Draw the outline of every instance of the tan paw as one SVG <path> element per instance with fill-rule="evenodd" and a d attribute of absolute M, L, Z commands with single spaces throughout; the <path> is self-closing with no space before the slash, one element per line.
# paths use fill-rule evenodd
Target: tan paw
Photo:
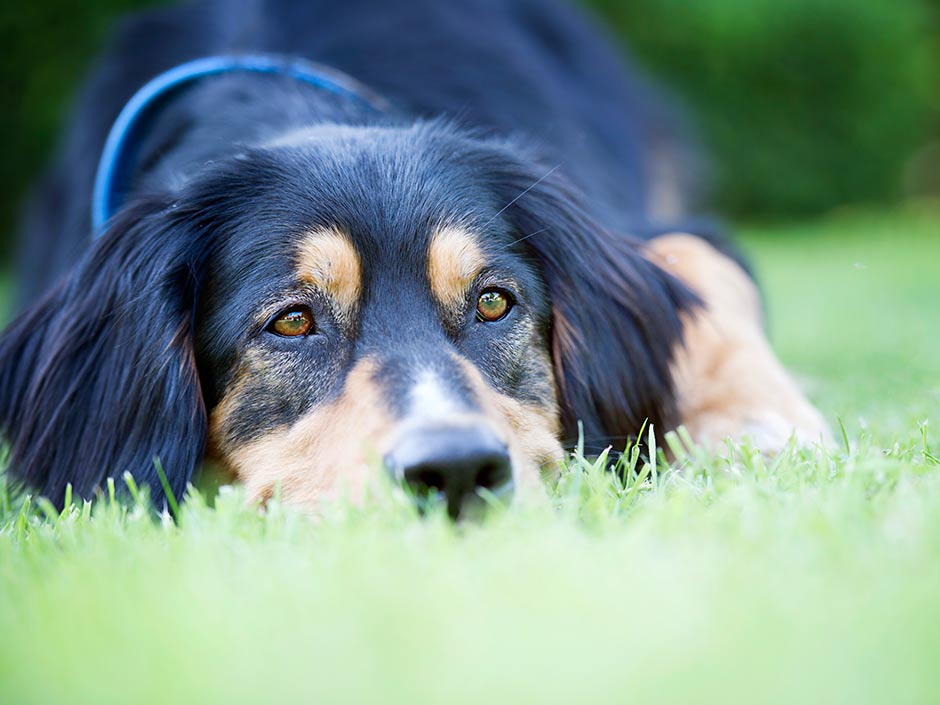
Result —
<path fill-rule="evenodd" d="M 677 234 L 660 237 L 650 243 L 650 259 L 681 280 L 703 299 L 704 307 L 686 315 L 683 321 L 683 342 L 675 351 L 672 368 L 680 420 L 695 441 L 705 446 L 716 446 L 730 439 L 737 441 L 748 440 L 766 454 L 781 451 L 793 437 L 799 444 L 830 443 L 832 436 L 824 419 L 805 397 L 794 380 L 777 359 L 766 338 L 763 326 L 759 293 L 749 276 L 732 260 L 701 239 L 690 235 Z"/>
<path fill-rule="evenodd" d="M 731 414 L 711 413 L 699 415 L 685 425 L 694 441 L 706 448 L 714 449 L 723 446 L 729 439 L 734 442 L 748 442 L 764 454 L 775 454 L 786 448 L 792 440 L 799 446 L 828 445 L 833 444 L 833 437 L 827 424 L 820 413 L 807 402 L 797 417 L 791 417 L 771 407 L 746 410 Z"/>

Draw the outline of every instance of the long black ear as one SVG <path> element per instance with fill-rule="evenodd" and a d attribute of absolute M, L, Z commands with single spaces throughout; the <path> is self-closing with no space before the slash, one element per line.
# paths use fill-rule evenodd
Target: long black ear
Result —
<path fill-rule="evenodd" d="M 581 205 L 582 197 L 560 174 L 518 163 L 503 173 L 503 196 L 510 205 L 506 210 L 523 242 L 541 266 L 552 302 L 552 351 L 567 440 L 576 440 L 578 419 L 583 422 L 586 443 L 599 449 L 637 435 L 645 420 L 664 431 L 677 424 L 675 398 L 670 367 L 674 351 L 682 336 L 681 313 L 697 304 L 697 298 L 679 282 L 643 257 L 643 241 L 604 229 Z"/>
<path fill-rule="evenodd" d="M 175 495 L 180 498 L 204 451 L 207 420 L 194 357 L 192 320 L 199 263 L 185 237 L 173 229 L 163 203 L 149 202 L 127 208 L 75 269 L 53 290 L 14 321 L 0 338 L 0 431 L 8 444 L 10 473 L 17 480 L 61 505 L 67 482 L 79 496 L 89 497 L 110 476 L 119 480 L 129 470 L 139 483 L 149 485 L 157 507 L 161 506 L 164 495 L 154 461 L 158 457 Z"/>

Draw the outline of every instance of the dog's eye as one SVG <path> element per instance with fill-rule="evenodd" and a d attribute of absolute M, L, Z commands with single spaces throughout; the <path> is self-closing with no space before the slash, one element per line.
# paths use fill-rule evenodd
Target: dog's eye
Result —
<path fill-rule="evenodd" d="M 478 319 L 484 322 L 494 322 L 500 320 L 508 313 L 512 306 L 512 300 L 510 295 L 501 289 L 491 288 L 483 291 L 479 296 L 477 302 L 477 313 Z"/>
<path fill-rule="evenodd" d="M 297 337 L 306 335 L 313 330 L 314 321 L 312 313 L 308 307 L 298 306 L 286 310 L 277 315 L 269 325 L 268 330 L 280 336 L 287 337 Z"/>

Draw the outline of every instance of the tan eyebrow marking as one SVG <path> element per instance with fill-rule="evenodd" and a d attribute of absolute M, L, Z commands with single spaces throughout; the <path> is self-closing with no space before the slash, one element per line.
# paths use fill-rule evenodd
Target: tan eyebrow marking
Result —
<path fill-rule="evenodd" d="M 428 277 L 433 295 L 443 305 L 450 308 L 460 308 L 464 303 L 467 290 L 485 265 L 485 259 L 476 237 L 465 230 L 452 226 L 440 227 L 432 236 L 428 256 Z"/>
<path fill-rule="evenodd" d="M 304 239 L 300 246 L 297 261 L 297 270 L 300 280 L 313 286 L 328 294 L 333 300 L 336 306 L 336 315 L 344 325 L 349 325 L 360 301 L 361 293 L 361 268 L 359 256 L 348 236 L 337 229 L 325 229 L 311 232 Z"/>

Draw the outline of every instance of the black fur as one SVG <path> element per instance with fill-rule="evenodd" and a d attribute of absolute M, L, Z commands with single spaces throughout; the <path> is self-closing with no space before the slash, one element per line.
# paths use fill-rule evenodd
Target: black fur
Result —
<path fill-rule="evenodd" d="M 538 260 L 554 307 L 552 348 L 567 443 L 578 441 L 577 421 L 582 421 L 585 445 L 601 448 L 636 434 L 645 421 L 659 428 L 672 428 L 677 421 L 669 367 L 674 343 L 681 338 L 680 312 L 696 304 L 697 300 L 689 291 L 642 256 L 642 240 L 609 231 L 595 219 L 583 205 L 583 196 L 556 174 L 513 165 L 513 155 L 504 152 L 492 166 L 494 173 L 503 175 L 503 198 L 511 199 L 530 188 L 509 210 L 517 233 L 538 233 L 525 241 Z"/>
<path fill-rule="evenodd" d="M 152 459 L 158 456 L 178 496 L 205 454 L 208 414 L 234 374 L 236 351 L 257 343 L 253 308 L 282 277 L 286 262 L 273 255 L 293 234 L 316 223 L 341 223 L 357 237 L 357 249 L 373 264 L 393 252 L 403 273 L 420 266 L 429 225 L 456 216 L 491 231 L 510 268 L 523 279 L 536 271 L 530 314 L 552 353 L 567 437 L 573 439 L 580 418 L 590 440 L 634 435 L 646 419 L 666 428 L 676 420 L 669 360 L 681 333 L 679 314 L 696 301 L 690 292 L 641 257 L 641 236 L 669 228 L 649 211 L 649 188 L 656 158 L 685 159 L 671 119 L 655 94 L 635 77 L 585 17 L 553 0 L 345 0 L 205 0 L 141 15 L 126 24 L 81 96 L 58 159 L 37 192 L 23 232 L 22 313 L 0 339 L 0 430 L 9 443 L 13 476 L 60 502 L 67 481 L 83 496 L 128 469 L 160 494 Z M 90 243 L 88 210 L 93 172 L 107 131 L 123 104 L 143 82 L 162 70 L 198 56 L 244 50 L 300 55 L 344 71 L 383 94 L 396 108 L 379 117 L 350 102 L 287 78 L 231 75 L 204 81 L 167 106 L 147 143 L 131 197 L 99 242 Z M 294 395 L 275 406 L 252 403 L 235 435 L 250 437 L 258 425 L 287 423 L 316 399 Z M 305 362 L 327 396 L 343 382 L 343 362 L 363 353 L 365 331 L 337 346 L 332 361 Z M 287 136 L 299 129 L 315 130 L 312 144 L 294 145 Z M 518 377 L 490 380 L 520 396 Z M 369 269 L 370 296 L 384 280 Z"/>
<path fill-rule="evenodd" d="M 63 280 L 7 329 L 0 342 L 0 426 L 9 442 L 9 463 L 15 475 L 58 502 L 70 481 L 78 496 L 90 496 L 106 477 L 120 477 L 129 470 L 139 482 L 160 489 L 154 458 L 160 458 L 174 493 L 181 497 L 194 467 L 200 464 L 206 435 L 206 415 L 193 353 L 192 324 L 195 296 L 193 273 L 202 267 L 191 248 L 180 247 L 180 238 L 167 235 L 175 223 L 164 215 L 166 203 L 139 201 L 122 212 L 106 237 Z"/>

